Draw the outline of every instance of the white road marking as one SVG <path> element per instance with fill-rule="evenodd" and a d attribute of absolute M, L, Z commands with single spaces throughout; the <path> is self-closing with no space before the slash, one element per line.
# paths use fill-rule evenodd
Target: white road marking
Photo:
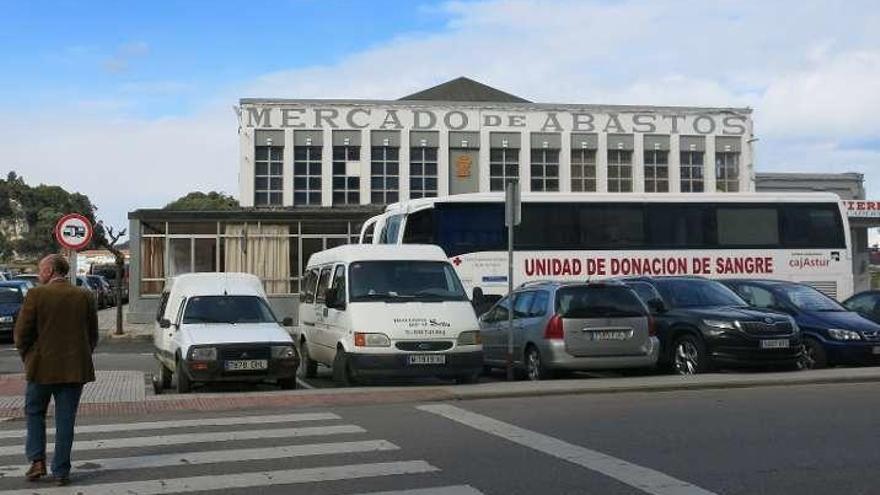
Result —
<path fill-rule="evenodd" d="M 84 495 L 129 495 L 133 493 L 144 495 L 191 492 L 272 486 L 399 475 L 436 472 L 440 470 L 422 460 L 350 465 L 274 471 L 150 480 L 42 489 L 38 493 L 50 495 L 68 495 L 72 493 Z M 33 495 L 36 490 L 32 489 L 1 491 L 0 495 Z"/>
<path fill-rule="evenodd" d="M 450 405 L 438 404 L 418 406 L 417 409 L 436 414 L 478 430 L 598 472 L 650 494 L 659 495 L 715 495 L 714 493 L 660 472 L 619 459 L 603 453 L 582 447 L 539 433 L 525 429 Z"/>
<path fill-rule="evenodd" d="M 161 429 L 195 427 L 270 424 L 292 422 L 336 420 L 342 419 L 337 415 L 330 413 L 302 413 L 297 414 L 254 416 L 206 418 L 191 420 L 163 421 L 90 425 L 76 426 L 76 434 L 122 432 Z M 26 430 L 9 430 L 0 432 L 0 439 L 7 438 L 22 438 L 26 436 Z M 54 435 L 54 431 L 50 428 L 47 434 Z"/>
<path fill-rule="evenodd" d="M 330 426 L 273 429 L 204 433 L 192 433 L 172 435 L 158 435 L 146 437 L 132 437 L 74 442 L 73 451 L 102 450 L 109 449 L 147 447 L 200 443 L 223 442 L 246 440 L 287 438 L 341 434 L 362 433 L 367 432 L 363 428 L 353 425 L 336 425 Z M 5 446 L 0 448 L 0 456 L 21 454 L 22 446 Z M 54 451 L 54 446 L 50 444 L 46 448 L 50 452 Z"/>
<path fill-rule="evenodd" d="M 483 493 L 468 485 L 459 485 L 457 486 L 434 487 L 432 488 L 414 489 L 395 491 L 374 492 L 358 494 L 356 495 L 483 495 Z"/>
<path fill-rule="evenodd" d="M 96 472 L 196 465 L 261 460 L 269 460 L 311 456 L 373 452 L 399 450 L 398 446 L 383 440 L 292 445 L 274 448 L 236 449 L 229 450 L 194 452 L 102 459 L 92 459 L 73 464 L 75 471 L 92 473 Z M 12 478 L 23 477 L 29 468 L 29 464 L 16 466 L 0 466 L 0 478 Z"/>

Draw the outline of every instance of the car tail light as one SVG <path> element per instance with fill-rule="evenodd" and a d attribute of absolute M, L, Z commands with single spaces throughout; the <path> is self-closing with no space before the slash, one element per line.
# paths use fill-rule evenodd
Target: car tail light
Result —
<path fill-rule="evenodd" d="M 544 334 L 544 338 L 548 340 L 564 340 L 564 331 L 562 318 L 558 315 L 554 315 L 548 322 L 545 328 Z"/>
<path fill-rule="evenodd" d="M 655 318 L 651 315 L 649 314 L 647 318 L 648 318 L 648 333 L 649 337 L 652 337 L 656 335 L 656 322 Z"/>

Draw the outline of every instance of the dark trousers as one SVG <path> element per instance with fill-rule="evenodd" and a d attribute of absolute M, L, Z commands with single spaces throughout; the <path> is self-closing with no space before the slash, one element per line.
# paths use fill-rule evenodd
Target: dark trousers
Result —
<path fill-rule="evenodd" d="M 27 418 L 26 456 L 30 462 L 46 459 L 46 415 L 50 400 L 54 396 L 55 408 L 55 422 L 56 428 L 55 447 L 51 469 L 53 474 L 57 477 L 66 477 L 71 471 L 71 452 L 73 441 L 76 416 L 79 403 L 83 388 L 83 384 L 40 384 L 28 382 L 27 386 L 25 410 Z"/>

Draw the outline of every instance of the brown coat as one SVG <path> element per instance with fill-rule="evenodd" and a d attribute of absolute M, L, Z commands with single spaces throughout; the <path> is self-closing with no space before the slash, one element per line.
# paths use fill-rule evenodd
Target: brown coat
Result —
<path fill-rule="evenodd" d="M 24 362 L 28 381 L 41 384 L 84 383 L 95 381 L 95 375 L 92 354 L 98 342 L 98 323 L 96 306 L 92 295 L 84 290 L 73 286 L 65 280 L 57 280 L 28 291 L 14 330 L 15 345 Z"/>

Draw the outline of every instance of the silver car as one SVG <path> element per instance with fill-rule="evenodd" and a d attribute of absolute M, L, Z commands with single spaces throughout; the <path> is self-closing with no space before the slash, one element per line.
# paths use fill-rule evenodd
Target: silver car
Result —
<path fill-rule="evenodd" d="M 654 332 L 653 321 L 648 310 L 632 289 L 618 282 L 609 281 L 594 283 L 539 282 L 524 285 L 513 292 L 513 322 L 514 348 L 513 359 L 517 372 L 531 380 L 549 379 L 558 371 L 636 368 L 650 368 L 656 365 L 659 353 L 659 341 Z M 507 295 L 479 319 L 486 367 L 506 367 L 508 340 L 508 316 L 511 306 L 511 297 Z"/>

